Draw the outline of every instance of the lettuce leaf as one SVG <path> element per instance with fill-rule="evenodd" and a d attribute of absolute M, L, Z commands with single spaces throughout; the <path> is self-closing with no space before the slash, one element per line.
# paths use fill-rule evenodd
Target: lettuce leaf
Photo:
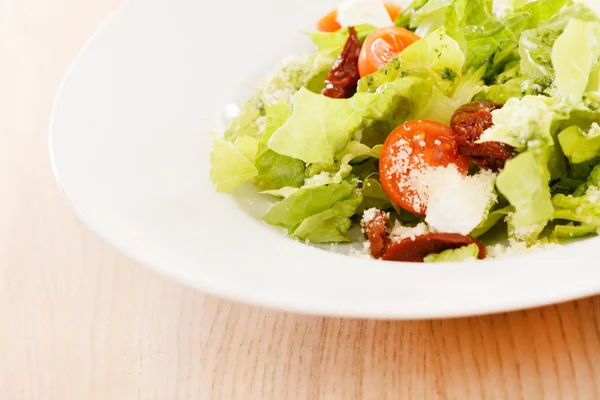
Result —
<path fill-rule="evenodd" d="M 294 95 L 300 88 L 305 87 L 319 93 L 324 86 L 324 76 L 330 69 L 333 61 L 324 62 L 319 60 L 317 56 L 313 54 L 285 59 L 272 73 L 263 80 L 249 100 L 243 104 L 240 111 L 232 120 L 230 125 L 225 131 L 224 137 L 231 141 L 240 136 L 257 136 L 263 132 L 263 123 L 266 113 L 266 105 L 272 105 L 282 102 L 290 105 Z"/>
<path fill-rule="evenodd" d="M 563 34 L 556 40 L 552 52 L 552 61 L 556 74 L 554 84 L 559 95 L 563 96 L 573 103 L 581 101 L 588 85 L 590 75 L 600 56 L 600 22 L 586 22 L 576 19 L 572 19 L 568 24 Z"/>
<path fill-rule="evenodd" d="M 479 248 L 476 243 L 468 246 L 464 246 L 458 249 L 447 250 L 439 254 L 432 254 L 425 257 L 425 263 L 435 263 L 454 262 L 458 262 L 477 261 L 479 253 Z"/>
<path fill-rule="evenodd" d="M 415 33 L 420 37 L 424 37 L 443 25 L 445 21 L 447 9 L 454 0 L 430 0 L 420 8 L 414 12 L 411 16 L 409 25 L 411 29 L 416 29 Z"/>
<path fill-rule="evenodd" d="M 255 165 L 258 171 L 257 180 L 260 187 L 264 189 L 279 189 L 285 187 L 301 187 L 304 182 L 305 163 L 300 160 L 285 156 L 277 153 L 268 147 L 268 142 L 273 133 L 282 126 L 291 115 L 291 110 L 287 104 L 280 102 L 273 106 L 269 105 L 266 106 L 266 127 L 264 132 L 260 135 L 257 155 L 255 161 Z"/>
<path fill-rule="evenodd" d="M 403 10 L 398 16 L 395 21 L 395 25 L 401 27 L 406 28 L 410 28 L 411 19 L 414 14 L 423 7 L 430 1 L 428 0 L 414 0 L 411 4 L 405 8 Z"/>
<path fill-rule="evenodd" d="M 367 109 L 377 98 L 362 99 L 358 102 L 354 98 L 348 99 L 334 99 L 313 93 L 303 88 L 295 95 L 293 114 L 269 139 L 268 146 L 277 153 L 309 163 L 333 164 L 335 155 L 342 151 L 350 141 L 354 133 L 361 125 Z"/>
<path fill-rule="evenodd" d="M 336 203 L 329 209 L 304 219 L 300 225 L 294 231 L 291 236 L 314 243 L 325 243 L 346 242 L 351 240 L 344 235 L 352 225 L 351 218 L 356 212 L 362 201 L 362 196 L 360 191 L 354 191 L 348 199 Z"/>
<path fill-rule="evenodd" d="M 362 203 L 357 211 L 358 215 L 368 209 L 375 208 L 381 210 L 386 210 L 392 208 L 394 205 L 383 188 L 380 182 L 379 175 L 375 173 L 366 178 L 363 182 L 361 190 L 363 198 Z"/>
<path fill-rule="evenodd" d="M 506 207 L 501 209 L 495 210 L 489 213 L 487 218 L 469 235 L 474 238 L 477 238 L 482 236 L 488 232 L 497 224 L 502 220 L 512 211 L 512 207 Z"/>
<path fill-rule="evenodd" d="M 569 239 L 583 237 L 600 233 L 597 227 L 581 224 L 582 225 L 577 225 L 570 223 L 566 225 L 556 225 L 553 232 L 554 236 L 560 238 Z"/>
<path fill-rule="evenodd" d="M 554 211 L 549 184 L 550 178 L 550 173 L 547 166 L 549 155 L 548 151 L 533 152 L 535 151 L 527 151 L 508 161 L 504 169 L 498 176 L 496 186 L 514 208 L 514 212 L 508 214 L 509 234 L 516 239 L 530 242 L 536 239 L 547 224 L 553 217 Z"/>
<path fill-rule="evenodd" d="M 554 196 L 552 200 L 556 211 L 554 217 L 557 220 L 563 220 L 575 222 L 585 226 L 600 229 L 600 164 L 593 169 L 585 184 L 579 187 L 573 195 L 567 195 L 559 194 Z"/>
<path fill-rule="evenodd" d="M 252 179 L 258 175 L 258 171 L 253 163 L 258 147 L 258 143 L 255 138 L 248 136 L 243 136 L 236 140 L 235 144 L 220 138 L 215 138 L 213 144 L 213 148 L 210 154 L 210 159 L 212 167 L 210 173 L 213 184 L 218 192 L 227 192 Z"/>
<path fill-rule="evenodd" d="M 572 126 L 564 130 L 558 135 L 558 139 L 563 152 L 572 164 L 578 164 L 593 160 L 596 158 L 600 157 L 600 127 L 598 124 L 594 123 L 589 131 L 585 133 L 579 126 Z"/>
<path fill-rule="evenodd" d="M 301 189 L 272 206 L 263 217 L 264 221 L 272 225 L 280 226 L 287 229 L 290 234 L 293 234 L 296 228 L 307 218 L 323 212 L 332 208 L 337 202 L 349 199 L 359 184 L 357 178 L 350 178 L 338 184 Z"/>

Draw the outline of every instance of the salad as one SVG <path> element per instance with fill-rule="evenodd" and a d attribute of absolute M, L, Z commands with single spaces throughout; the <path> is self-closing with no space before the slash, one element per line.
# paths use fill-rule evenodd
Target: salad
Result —
<path fill-rule="evenodd" d="M 364 253 L 383 260 L 417 262 L 467 261 L 542 249 L 600 233 L 600 16 L 584 4 L 570 0 L 513 0 L 501 12 L 491 0 L 416 0 L 404 9 L 378 0 L 348 0 L 318 22 L 317 31 L 309 34 L 316 51 L 284 60 L 247 101 L 222 136 L 214 135 L 211 177 L 217 192 L 229 192 L 248 182 L 257 186 L 263 194 L 277 200 L 262 218 L 266 223 L 284 228 L 289 236 L 312 243 L 341 243 L 353 241 L 351 232 L 361 229 Z"/>

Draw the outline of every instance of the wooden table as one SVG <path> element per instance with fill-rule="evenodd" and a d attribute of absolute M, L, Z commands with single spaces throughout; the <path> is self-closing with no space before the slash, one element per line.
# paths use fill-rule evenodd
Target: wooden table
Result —
<path fill-rule="evenodd" d="M 66 69 L 86 39 L 123 0 L 0 0 L 0 319 L 0 399 L 78 399 L 488 399 L 600 399 L 600 298 L 523 312 L 477 318 L 420 322 L 382 322 L 305 317 L 236 304 L 199 293 L 152 273 L 112 250 L 79 222 L 61 196 L 51 172 L 47 146 L 47 131 L 53 98 Z"/>

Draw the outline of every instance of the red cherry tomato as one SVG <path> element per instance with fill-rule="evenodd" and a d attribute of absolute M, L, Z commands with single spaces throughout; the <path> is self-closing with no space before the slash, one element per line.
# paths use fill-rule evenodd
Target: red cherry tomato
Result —
<path fill-rule="evenodd" d="M 421 38 L 409 30 L 398 27 L 386 27 L 372 32 L 366 39 L 361 50 L 361 54 L 359 60 L 359 70 L 361 77 L 369 75 L 384 67 L 395 57 L 410 45 Z"/>
<path fill-rule="evenodd" d="M 396 204 L 409 211 L 419 215 L 425 215 L 428 198 L 427 188 L 421 187 L 420 174 L 431 168 L 444 167 L 454 163 L 460 172 L 466 175 L 469 169 L 470 163 L 469 159 L 460 155 L 452 131 L 449 127 L 434 121 L 420 120 L 407 122 L 395 129 L 388 137 L 384 145 L 380 161 L 380 176 L 382 185 L 387 194 Z"/>

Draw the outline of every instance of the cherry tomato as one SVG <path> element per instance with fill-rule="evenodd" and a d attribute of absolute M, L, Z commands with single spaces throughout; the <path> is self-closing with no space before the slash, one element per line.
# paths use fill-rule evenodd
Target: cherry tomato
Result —
<path fill-rule="evenodd" d="M 337 10 L 333 10 L 325 16 L 318 22 L 317 27 L 319 31 L 324 32 L 334 32 L 341 29 L 341 25 L 338 23 L 337 18 L 338 13 Z M 401 7 L 393 3 L 385 2 L 384 5 L 393 22 L 398 16 L 402 11 Z"/>
<path fill-rule="evenodd" d="M 382 68 L 407 47 L 421 38 L 409 30 L 398 27 L 388 27 L 379 29 L 371 33 L 366 39 L 361 50 L 359 61 L 359 70 L 361 77 L 369 75 Z"/>
<path fill-rule="evenodd" d="M 449 127 L 434 121 L 420 120 L 407 122 L 395 129 L 388 137 L 384 145 L 380 161 L 380 177 L 382 185 L 391 200 L 403 208 L 418 215 L 425 215 L 428 198 L 427 188 L 422 182 L 420 174 L 431 168 L 444 167 L 454 163 L 460 172 L 466 175 L 469 169 L 470 163 L 469 159 L 460 155 L 452 131 Z"/>

